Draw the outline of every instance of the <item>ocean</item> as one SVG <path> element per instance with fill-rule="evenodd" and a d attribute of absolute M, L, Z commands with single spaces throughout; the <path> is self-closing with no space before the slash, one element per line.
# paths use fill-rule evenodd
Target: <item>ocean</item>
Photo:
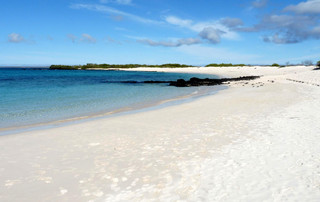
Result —
<path fill-rule="evenodd" d="M 199 87 L 179 88 L 171 86 L 167 84 L 147 84 L 138 82 L 150 80 L 163 80 L 167 81 L 181 79 L 188 79 L 192 77 L 207 78 L 218 78 L 212 75 L 177 73 L 146 72 L 134 71 L 116 71 L 94 70 L 52 70 L 45 68 L 0 68 L 0 129 L 12 128 L 75 118 L 78 117 L 112 113 L 119 111 L 129 110 L 158 103 L 162 101 L 179 98 L 191 95 L 197 95 L 202 92 L 207 92 L 208 87 Z M 131 82 L 132 81 L 137 81 L 137 83 Z"/>

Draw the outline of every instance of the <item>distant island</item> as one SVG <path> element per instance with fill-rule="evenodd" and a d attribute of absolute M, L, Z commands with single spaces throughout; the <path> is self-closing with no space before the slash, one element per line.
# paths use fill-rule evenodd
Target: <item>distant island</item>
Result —
<path fill-rule="evenodd" d="M 75 70 L 95 69 L 124 69 L 128 68 L 147 67 L 161 67 L 178 68 L 193 67 L 192 65 L 188 65 L 182 64 L 171 63 L 159 65 L 155 65 L 137 64 L 95 64 L 89 63 L 85 65 L 52 65 L 51 64 L 50 69 Z"/>
<path fill-rule="evenodd" d="M 181 64 L 175 63 L 169 63 L 158 65 L 137 64 L 98 64 L 88 63 L 84 65 L 52 65 L 51 64 L 50 69 L 61 70 L 77 70 L 96 69 L 123 69 L 132 68 L 145 67 L 164 68 L 180 68 L 195 67 L 192 65 Z M 241 66 L 251 66 L 249 65 L 242 64 L 222 63 L 218 64 L 214 63 L 204 66 L 207 67 L 222 67 Z"/>
<path fill-rule="evenodd" d="M 158 65 L 137 64 L 100 64 L 88 63 L 84 65 L 52 65 L 48 68 L 55 70 L 76 70 L 97 69 L 125 69 L 142 67 L 161 68 L 180 68 L 195 67 L 194 65 L 190 65 L 174 63 L 169 63 Z M 217 64 L 219 63 L 212 63 L 204 66 L 207 67 L 239 67 L 250 66 L 254 66 L 256 65 L 242 64 L 223 63 Z M 289 66 L 289 64 L 285 65 L 280 65 L 276 63 L 271 64 L 273 65 L 263 65 L 261 66 L 282 67 Z M 302 65 L 309 66 L 313 64 L 307 64 L 301 63 L 303 64 L 296 64 L 298 65 Z M 316 66 L 320 67 L 320 61 L 318 61 L 316 65 Z M 256 66 L 260 66 L 262 65 L 258 65 Z"/>

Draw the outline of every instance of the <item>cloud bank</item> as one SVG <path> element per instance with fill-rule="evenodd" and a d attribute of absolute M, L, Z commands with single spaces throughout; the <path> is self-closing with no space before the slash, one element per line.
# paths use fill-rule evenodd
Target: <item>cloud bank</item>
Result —
<path fill-rule="evenodd" d="M 196 22 L 192 20 L 180 18 L 173 15 L 165 16 L 162 21 L 158 21 L 136 15 L 113 8 L 105 5 L 89 4 L 72 4 L 71 8 L 76 9 L 84 9 L 109 14 L 113 20 L 120 21 L 127 19 L 133 21 L 150 25 L 172 25 L 194 32 L 194 35 L 189 38 L 170 40 L 164 40 L 156 41 L 148 38 L 136 40 L 137 42 L 152 46 L 175 47 L 204 43 L 217 44 L 224 40 L 237 40 L 240 38 L 239 34 L 243 32 L 254 32 L 261 33 L 264 42 L 280 44 L 288 44 L 297 43 L 311 39 L 320 39 L 320 14 L 320 0 L 307 0 L 295 5 L 287 5 L 280 13 L 275 12 L 271 14 L 266 14 L 260 18 L 259 22 L 251 26 L 245 26 L 243 21 L 239 18 L 234 18 L 226 17 L 214 20 Z M 267 6 L 269 0 L 256 0 L 251 3 L 252 8 L 261 8 Z M 104 3 L 114 3 L 128 5 L 133 2 L 130 0 L 100 0 Z M 94 38 L 86 35 L 82 35 L 81 41 L 93 43 L 97 42 Z M 69 38 L 74 42 L 75 38 L 69 35 Z"/>
<path fill-rule="evenodd" d="M 320 33 L 319 26 L 320 16 L 315 14 L 320 14 L 320 0 L 307 0 L 309 1 L 302 2 L 296 5 L 289 5 L 283 9 L 281 14 L 268 14 L 263 17 L 260 22 L 250 27 L 237 27 L 236 30 L 242 32 L 268 32 L 262 37 L 264 42 L 269 42 L 277 44 L 286 44 L 299 43 L 309 39 L 320 39 Z"/>
<path fill-rule="evenodd" d="M 289 11 L 294 12 L 298 14 L 320 14 L 320 0 L 309 0 L 305 2 L 302 2 L 296 5 L 292 5 L 288 6 L 283 10 L 285 11 Z"/>

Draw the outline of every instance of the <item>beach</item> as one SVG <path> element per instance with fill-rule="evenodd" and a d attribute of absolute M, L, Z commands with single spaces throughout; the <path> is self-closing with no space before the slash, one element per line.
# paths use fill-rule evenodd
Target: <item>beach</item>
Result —
<path fill-rule="evenodd" d="M 313 67 L 296 66 L 284 68 L 254 66 L 248 67 L 136 68 L 133 71 L 158 71 L 188 73 L 213 74 L 223 77 L 262 76 L 258 80 L 231 82 L 228 89 L 184 103 L 112 117 L 108 117 L 44 129 L 31 131 L 0 137 L 1 158 L 0 167 L 0 201 L 320 201 L 320 148 L 318 144 L 320 137 L 320 71 L 313 71 Z"/>

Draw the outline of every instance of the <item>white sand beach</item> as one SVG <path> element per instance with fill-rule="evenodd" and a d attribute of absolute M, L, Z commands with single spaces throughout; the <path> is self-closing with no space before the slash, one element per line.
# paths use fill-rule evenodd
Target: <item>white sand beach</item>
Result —
<path fill-rule="evenodd" d="M 7 202 L 20 201 L 188 201 L 320 201 L 320 71 L 313 71 L 313 67 L 298 66 L 281 68 L 258 67 L 189 68 L 175 69 L 140 68 L 132 70 L 150 71 L 185 72 L 215 74 L 225 77 L 260 75 L 260 79 L 251 81 L 230 83 L 229 88 L 214 95 L 205 96 L 189 102 L 157 109 L 88 121 L 46 129 L 31 131 L 12 135 L 0 136 L 0 201 Z"/>

